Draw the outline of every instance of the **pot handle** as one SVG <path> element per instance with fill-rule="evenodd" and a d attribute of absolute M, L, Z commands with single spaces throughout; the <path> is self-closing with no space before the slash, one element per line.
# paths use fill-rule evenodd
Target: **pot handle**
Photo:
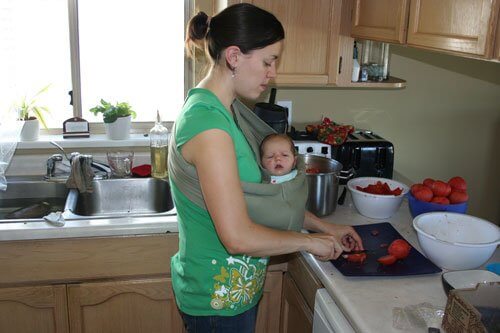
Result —
<path fill-rule="evenodd" d="M 349 180 L 355 176 L 355 172 L 354 168 L 352 168 L 348 170 L 341 170 L 339 175 L 338 176 L 339 179 L 346 180 L 346 181 Z"/>

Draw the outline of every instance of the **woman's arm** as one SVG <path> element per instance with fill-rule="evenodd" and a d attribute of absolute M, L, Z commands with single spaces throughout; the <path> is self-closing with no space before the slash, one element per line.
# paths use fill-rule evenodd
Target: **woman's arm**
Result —
<path fill-rule="evenodd" d="M 196 167 L 206 206 L 214 222 L 219 238 L 229 253 L 245 254 L 253 256 L 271 256 L 305 250 L 324 260 L 332 259 L 338 257 L 342 251 L 342 247 L 333 235 L 322 234 L 308 235 L 290 231 L 278 231 L 252 222 L 249 218 L 239 176 L 232 138 L 225 132 L 218 129 L 211 129 L 197 135 L 182 146 L 182 154 L 185 159 Z"/>
<path fill-rule="evenodd" d="M 306 211 L 304 223 L 304 228 L 309 230 L 328 234 L 332 235 L 342 244 L 345 249 L 350 251 L 355 250 L 364 250 L 361 238 L 351 226 L 342 225 L 338 225 L 326 222 L 310 212 Z"/>

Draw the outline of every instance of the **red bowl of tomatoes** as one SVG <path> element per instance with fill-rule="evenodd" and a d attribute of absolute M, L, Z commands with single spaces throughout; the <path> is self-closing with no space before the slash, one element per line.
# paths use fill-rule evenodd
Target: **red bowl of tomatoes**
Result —
<path fill-rule="evenodd" d="M 430 212 L 443 211 L 453 212 L 458 213 L 465 214 L 467 211 L 468 205 L 467 201 L 462 203 L 452 204 L 442 204 L 431 202 L 422 201 L 417 199 L 413 196 L 411 192 L 408 192 L 407 197 L 408 195 L 408 200 L 410 212 L 413 218 L 421 214 Z"/>

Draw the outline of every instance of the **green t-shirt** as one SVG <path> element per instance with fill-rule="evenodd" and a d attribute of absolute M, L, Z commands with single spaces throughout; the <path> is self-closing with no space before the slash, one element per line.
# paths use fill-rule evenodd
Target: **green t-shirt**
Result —
<path fill-rule="evenodd" d="M 268 259 L 241 255 L 232 255 L 228 253 L 218 237 L 214 224 L 208 212 L 191 202 L 176 186 L 170 177 L 172 194 L 178 216 L 179 238 L 179 251 L 172 257 L 171 266 L 173 287 L 177 304 L 181 311 L 190 315 L 213 315 L 230 316 L 240 314 L 256 305 L 262 294 Z M 204 89 L 194 88 L 189 93 L 181 114 L 176 122 L 174 134 L 178 149 L 196 135 L 208 129 L 219 129 L 228 133 L 234 142 L 240 181 L 261 183 L 261 174 L 253 152 L 231 115 L 213 93 Z"/>

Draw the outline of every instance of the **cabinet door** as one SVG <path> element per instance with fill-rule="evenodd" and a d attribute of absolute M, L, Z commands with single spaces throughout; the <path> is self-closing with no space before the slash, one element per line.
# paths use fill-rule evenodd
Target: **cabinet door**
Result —
<path fill-rule="evenodd" d="M 90 333 L 102 332 L 107 333 L 158 333 L 163 332 L 168 333 L 183 332 L 182 319 L 176 307 L 170 278 L 151 279 L 106 282 L 100 283 L 87 283 L 68 285 L 68 296 L 69 314 L 71 333 L 78 333 L 83 332 Z"/>
<path fill-rule="evenodd" d="M 351 36 L 356 38 L 372 40 L 377 40 L 392 43 L 397 43 L 404 44 L 406 41 L 406 32 L 408 19 L 409 5 L 410 0 L 355 0 L 353 11 Z"/>
<path fill-rule="evenodd" d="M 299 290 L 288 273 L 285 273 L 283 280 L 282 312 L 281 319 L 281 332 L 286 333 L 307 333 L 312 332 L 313 318 L 312 310 L 308 307 L 307 303 L 301 294 Z"/>
<path fill-rule="evenodd" d="M 279 318 L 281 313 L 281 298 L 283 274 L 280 270 L 276 272 L 267 272 L 266 279 L 264 286 L 264 292 L 262 298 L 259 303 L 259 306 L 256 325 L 256 333 L 272 333 L 279 332 L 280 322 Z"/>
<path fill-rule="evenodd" d="M 338 67 L 338 57 L 335 53 L 339 46 L 337 39 L 340 27 L 340 12 L 341 0 L 316 0 L 312 1 L 296 0 L 268 0 L 232 1 L 228 3 L 249 2 L 274 14 L 282 24 L 285 30 L 285 40 L 283 52 L 277 70 L 278 74 L 275 83 L 284 85 L 289 84 L 310 84 L 325 85 L 336 82 L 336 75 Z"/>
<path fill-rule="evenodd" d="M 66 285 L 54 285 L 52 286 L 41 286 L 0 288 L 0 332 L 30 333 L 34 332 L 41 333 L 58 333 L 69 332 L 66 295 Z"/>
<path fill-rule="evenodd" d="M 495 23 L 497 18 L 499 1 L 493 0 L 411 0 L 410 16 L 407 41 L 408 45 L 440 50 L 450 51 L 486 57 L 491 57 L 493 49 L 493 40 L 496 27 Z"/>

